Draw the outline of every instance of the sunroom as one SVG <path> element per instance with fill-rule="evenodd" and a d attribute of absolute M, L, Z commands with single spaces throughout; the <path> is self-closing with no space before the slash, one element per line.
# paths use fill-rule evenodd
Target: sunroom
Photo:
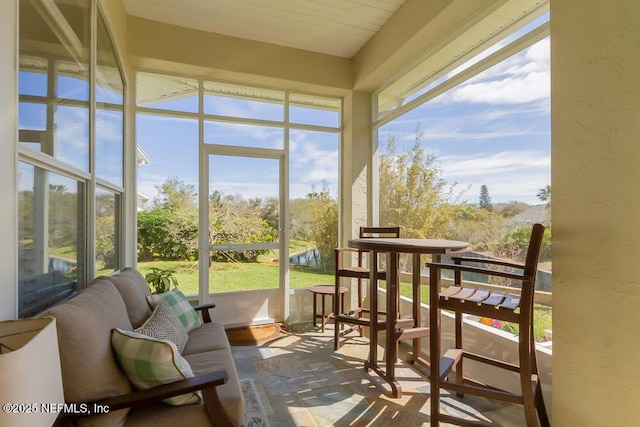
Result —
<path fill-rule="evenodd" d="M 189 273 L 178 280 L 194 303 L 217 302 L 215 317 L 229 327 L 275 322 L 298 323 L 311 321 L 311 284 L 332 284 L 331 269 L 297 267 L 292 256 L 320 247 L 345 246 L 362 225 L 402 225 L 412 238 L 437 233 L 479 245 L 483 234 L 468 227 L 453 236 L 451 222 L 437 216 L 454 215 L 489 229 L 476 200 L 506 209 L 523 192 L 528 192 L 527 205 L 542 205 L 542 220 L 553 226 L 553 352 L 541 344 L 539 351 L 554 425 L 625 425 L 635 420 L 639 370 L 633 356 L 640 345 L 634 334 L 637 276 L 632 268 L 637 249 L 635 185 L 640 103 L 638 44 L 640 7 L 632 0 L 610 4 L 595 0 L 566 2 L 521 0 L 485 1 L 268 2 L 180 2 L 132 0 L 61 1 L 25 0 L 2 3 L 2 130 L 7 154 L 1 161 L 4 200 L 0 315 L 3 320 L 34 315 L 100 276 L 134 265 L 141 269 L 162 251 L 189 262 Z M 432 211 L 426 203 L 416 215 L 437 218 L 432 222 L 411 222 L 389 203 L 391 179 L 402 172 L 384 166 L 416 147 L 430 159 L 438 189 L 416 188 L 427 200 L 435 191 L 438 205 L 457 205 L 459 209 Z M 170 248 L 141 244 L 140 233 L 150 233 L 163 212 L 183 222 Z M 271 268 L 248 274 L 230 267 L 254 257 Z M 479 340 L 500 340 L 505 335 L 479 325 Z M 553 182 L 553 208 L 536 194 Z M 311 233 L 332 235 L 329 239 L 314 239 Z M 225 218 L 224 209 L 244 213 Z M 44 282 L 56 284 L 55 290 L 42 289 Z"/>

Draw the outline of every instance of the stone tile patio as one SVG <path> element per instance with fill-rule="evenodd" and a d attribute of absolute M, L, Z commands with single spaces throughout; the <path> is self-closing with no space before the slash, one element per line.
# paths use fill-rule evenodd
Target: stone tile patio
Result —
<path fill-rule="evenodd" d="M 240 378 L 253 378 L 268 416 L 271 427 L 298 426 L 313 427 L 336 426 L 390 426 L 396 424 L 406 427 L 429 425 L 429 384 L 421 367 L 399 362 L 396 369 L 396 376 L 404 390 L 401 398 L 390 398 L 390 388 L 374 373 L 364 371 L 363 364 L 368 354 L 368 340 L 355 335 L 347 340 L 338 352 L 333 351 L 333 325 L 329 325 L 324 333 L 308 324 L 291 326 L 288 335 L 264 345 L 232 347 Z M 445 395 L 442 399 L 441 410 L 453 414 L 462 415 L 472 420 L 480 420 L 500 426 L 519 426 L 525 424 L 521 406 L 503 403 L 471 396 L 462 399 Z M 401 345 L 401 356 L 409 346 Z"/>

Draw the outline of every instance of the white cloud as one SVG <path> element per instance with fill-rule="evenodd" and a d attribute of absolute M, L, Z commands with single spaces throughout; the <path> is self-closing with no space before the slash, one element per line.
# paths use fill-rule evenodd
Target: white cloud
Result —
<path fill-rule="evenodd" d="M 459 188 L 465 188 L 470 187 L 463 198 L 473 203 L 477 202 L 481 185 L 487 185 L 493 202 L 506 202 L 512 200 L 518 200 L 533 204 L 537 203 L 536 194 L 538 190 L 550 183 L 550 154 L 530 150 L 524 151 L 505 151 L 493 154 L 472 154 L 445 156 L 440 158 L 443 174 L 442 178 L 449 184 L 457 183 Z"/>
<path fill-rule="evenodd" d="M 280 149 L 283 147 L 283 131 L 278 128 L 245 124 L 218 122 L 205 122 L 205 143 L 236 146 L 267 148 Z"/>
<path fill-rule="evenodd" d="M 548 72 L 531 72 L 522 77 L 507 78 L 485 82 L 476 83 L 472 83 L 465 85 L 453 90 L 451 96 L 454 101 L 466 101 L 480 103 L 509 104 L 515 104 L 526 103 L 539 100 L 548 99 L 550 95 L 550 73 Z"/>
<path fill-rule="evenodd" d="M 224 194 L 240 194 L 244 199 L 256 198 L 260 198 L 264 199 L 274 197 L 278 197 L 278 188 L 277 181 L 265 182 L 264 181 L 260 182 L 220 181 L 215 181 L 209 185 L 225 189 Z"/>
<path fill-rule="evenodd" d="M 433 101 L 440 102 L 464 101 L 478 103 L 507 104 L 519 104 L 550 99 L 550 66 L 549 39 L 546 38 L 515 55 L 497 64 Z M 468 62 L 449 74 L 452 75 L 469 66 Z"/>
<path fill-rule="evenodd" d="M 313 189 L 320 190 L 324 181 L 331 187 L 337 186 L 338 176 L 339 154 L 336 140 L 334 144 L 332 137 L 327 134 L 318 134 L 314 132 L 295 132 L 290 141 L 290 160 L 291 164 L 290 181 L 290 198 L 302 197 Z M 327 136 L 329 141 L 318 141 L 318 135 Z"/>

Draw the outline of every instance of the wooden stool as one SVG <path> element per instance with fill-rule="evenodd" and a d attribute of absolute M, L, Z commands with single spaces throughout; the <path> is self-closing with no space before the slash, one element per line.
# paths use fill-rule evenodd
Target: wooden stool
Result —
<path fill-rule="evenodd" d="M 332 308 L 334 305 L 335 289 L 335 285 L 320 285 L 309 288 L 313 295 L 313 326 L 316 326 L 316 318 L 322 318 L 321 331 L 324 332 L 327 320 L 334 317 L 333 311 L 325 316 L 325 296 L 328 295 L 332 297 L 331 306 Z M 344 307 L 344 295 L 349 289 L 345 287 L 339 287 L 340 299 L 340 311 L 343 311 Z M 321 295 L 321 302 L 322 306 L 321 310 L 321 314 L 317 314 L 317 295 Z"/>

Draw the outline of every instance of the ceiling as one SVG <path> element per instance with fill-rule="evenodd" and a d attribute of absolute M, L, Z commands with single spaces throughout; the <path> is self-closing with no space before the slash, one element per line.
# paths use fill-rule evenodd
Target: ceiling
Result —
<path fill-rule="evenodd" d="M 367 42 L 403 4 L 405 0 L 179 0 L 122 0 L 127 14 L 159 22 L 215 33 L 352 59 Z"/>

